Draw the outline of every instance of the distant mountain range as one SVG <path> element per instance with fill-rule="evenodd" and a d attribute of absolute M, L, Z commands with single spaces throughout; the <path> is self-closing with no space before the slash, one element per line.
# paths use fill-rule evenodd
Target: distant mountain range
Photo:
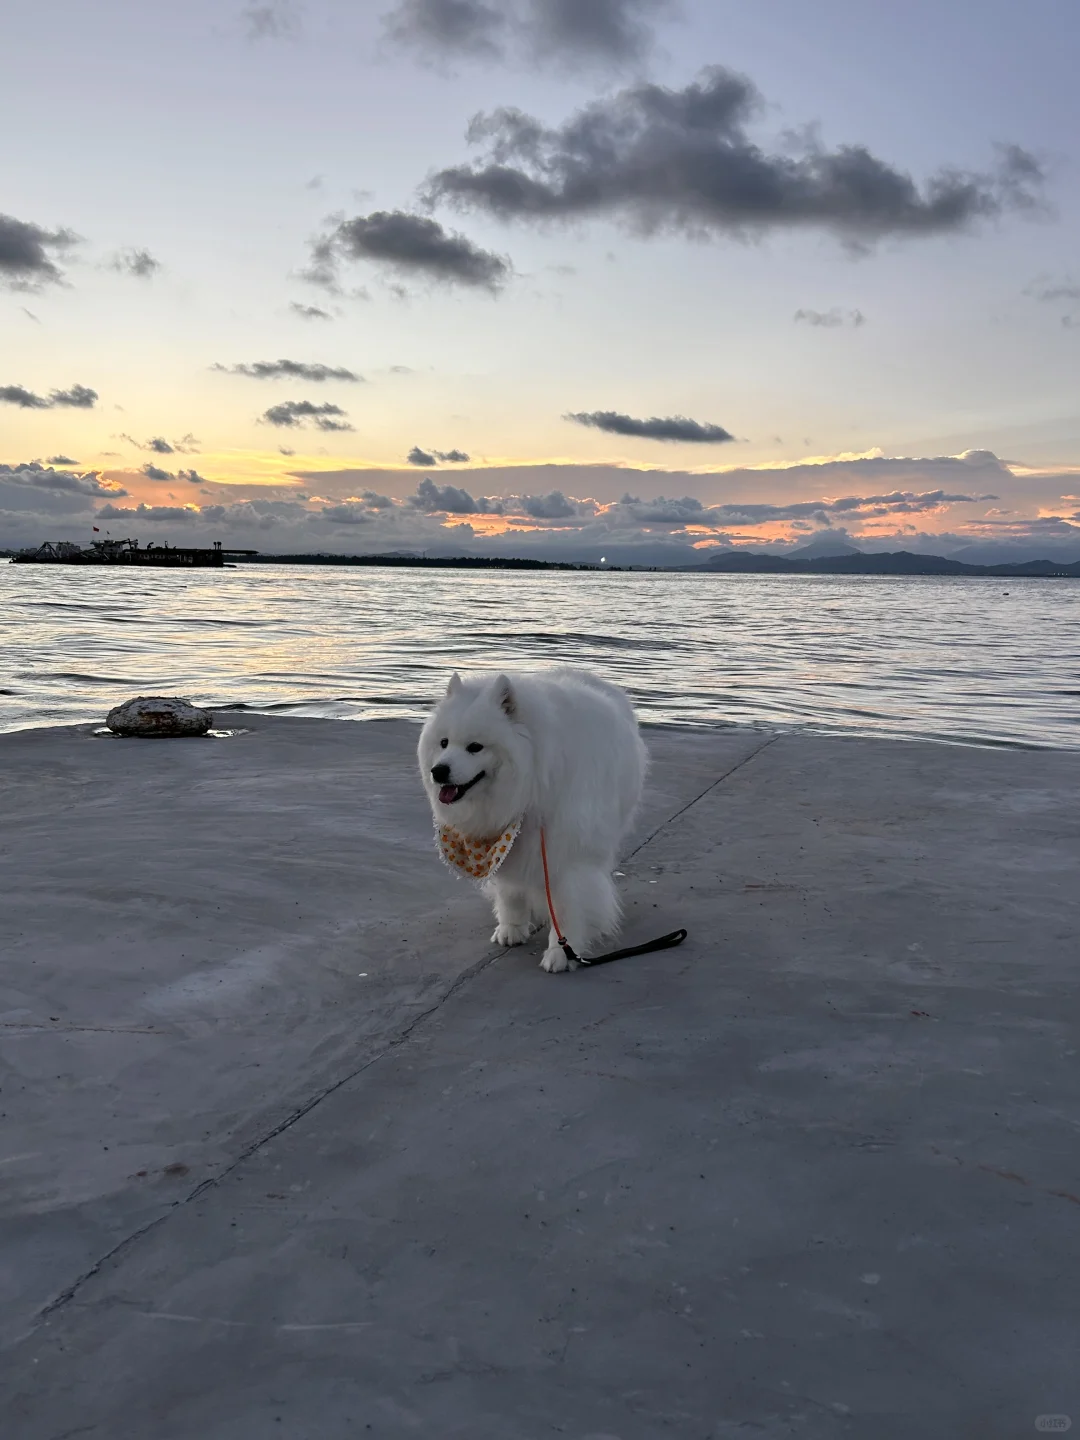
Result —
<path fill-rule="evenodd" d="M 1007 578 L 1080 578 L 1080 561 L 1065 563 L 1046 559 L 993 565 L 972 564 L 949 558 L 908 552 L 864 553 L 845 547 L 848 553 L 808 556 L 757 553 L 739 549 L 726 551 L 699 565 L 645 565 L 640 563 L 600 564 L 594 561 L 547 561 L 534 558 L 483 556 L 423 556 L 406 552 L 359 555 L 298 553 L 251 555 L 245 563 L 266 564 L 355 565 L 411 568 L 541 570 L 661 570 L 721 574 L 810 574 L 920 576 L 975 576 Z"/>
<path fill-rule="evenodd" d="M 1016 563 L 992 564 L 973 564 L 946 557 L 907 552 L 862 553 L 850 547 L 843 547 L 844 553 L 810 554 L 795 552 L 785 556 L 737 550 L 726 551 L 699 565 L 678 568 L 708 573 L 738 573 L 745 574 L 800 573 L 844 575 L 942 576 L 1041 577 L 1065 577 L 1080 578 L 1080 562 L 1066 563 L 1043 559 Z"/>
<path fill-rule="evenodd" d="M 802 547 L 786 552 L 787 558 L 806 560 L 848 555 L 857 555 L 863 553 L 856 546 L 825 534 L 816 538 Z"/>

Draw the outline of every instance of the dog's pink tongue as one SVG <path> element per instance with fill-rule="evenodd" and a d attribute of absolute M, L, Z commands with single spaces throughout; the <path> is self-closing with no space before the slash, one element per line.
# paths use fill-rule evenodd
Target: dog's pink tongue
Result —
<path fill-rule="evenodd" d="M 450 804 L 457 798 L 459 789 L 456 785 L 449 784 L 441 787 L 439 793 L 439 802 L 445 804 Z"/>

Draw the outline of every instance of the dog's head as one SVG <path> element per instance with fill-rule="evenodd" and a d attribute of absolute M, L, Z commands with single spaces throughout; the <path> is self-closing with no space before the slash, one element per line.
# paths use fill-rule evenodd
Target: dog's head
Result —
<path fill-rule="evenodd" d="M 522 815 L 528 791 L 528 743 L 517 717 L 516 701 L 511 681 L 503 674 L 492 680 L 463 682 L 457 673 L 452 676 L 446 693 L 425 724 L 418 747 L 420 769 L 436 821 L 453 825 L 461 833 L 479 838 L 497 833 Z"/>

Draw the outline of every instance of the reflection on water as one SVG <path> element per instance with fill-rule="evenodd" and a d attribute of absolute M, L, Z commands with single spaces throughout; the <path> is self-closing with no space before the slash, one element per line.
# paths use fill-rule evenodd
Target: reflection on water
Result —
<path fill-rule="evenodd" d="M 100 720 L 110 706 L 136 693 L 182 694 L 202 705 L 341 718 L 420 717 L 453 669 L 529 668 L 563 662 L 589 667 L 628 687 L 643 720 L 685 725 L 748 723 L 1004 744 L 1080 746 L 1080 587 L 1073 581 L 863 577 L 713 576 L 682 574 L 468 572 L 266 565 L 182 573 L 0 565 L 0 729 Z"/>

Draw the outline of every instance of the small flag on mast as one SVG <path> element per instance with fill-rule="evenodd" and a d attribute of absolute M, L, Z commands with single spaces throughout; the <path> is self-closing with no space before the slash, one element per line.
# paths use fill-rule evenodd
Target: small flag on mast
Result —
<path fill-rule="evenodd" d="M 99 527 L 94 526 L 92 529 L 94 533 L 100 533 L 99 531 Z"/>

